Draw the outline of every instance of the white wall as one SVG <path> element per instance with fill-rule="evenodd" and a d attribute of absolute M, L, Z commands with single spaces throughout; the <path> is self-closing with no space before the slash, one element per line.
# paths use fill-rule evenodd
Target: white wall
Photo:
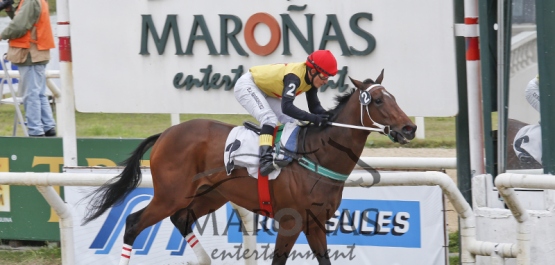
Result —
<path fill-rule="evenodd" d="M 77 110 L 85 112 L 196 113 L 246 113 L 235 100 L 232 92 L 212 89 L 208 91 L 195 87 L 189 91 L 174 88 L 172 81 L 178 72 L 200 79 L 204 76 L 198 70 L 212 64 L 214 72 L 231 75 L 231 70 L 242 64 L 247 69 L 254 65 L 301 61 L 306 59 L 307 54 L 293 35 L 289 33 L 292 55 L 281 55 L 283 50 L 283 38 L 274 52 L 266 56 L 255 55 L 246 45 L 244 38 L 244 25 L 254 13 L 265 12 L 273 16 L 281 27 L 281 14 L 289 14 L 306 37 L 306 14 L 314 14 L 314 48 L 318 49 L 325 28 L 327 15 L 336 15 L 348 45 L 360 50 L 366 49 L 366 42 L 349 28 L 351 15 L 361 12 L 372 13 L 372 21 L 365 19 L 359 20 L 359 26 L 376 38 L 376 49 L 367 56 L 341 56 L 341 50 L 337 41 L 330 41 L 325 48 L 337 55 L 340 68 L 348 65 L 348 75 L 356 79 L 376 78 L 381 69 L 385 68 L 384 86 L 396 97 L 399 104 L 410 116 L 453 116 L 458 111 L 456 89 L 452 1 L 414 1 L 410 0 L 388 1 L 329 0 L 271 1 L 205 1 L 193 3 L 181 0 L 147 1 L 123 0 L 118 1 L 100 0 L 96 1 L 73 1 L 70 8 L 74 80 Z M 194 15 L 203 15 L 217 50 L 220 51 L 220 14 L 236 15 L 243 23 L 243 28 L 236 37 L 249 56 L 240 56 L 229 43 L 229 55 L 209 55 L 205 40 L 195 41 L 192 55 L 177 55 L 172 33 L 162 56 L 158 54 L 151 36 L 149 38 L 149 55 L 140 55 L 142 15 L 151 15 L 160 36 L 167 15 L 177 15 L 181 44 L 185 51 L 192 26 Z M 319 94 L 325 108 L 333 107 L 337 90 L 329 90 Z M 258 25 L 254 34 L 259 43 L 264 44 L 271 36 L 266 25 Z M 288 5 L 306 6 L 305 11 L 287 11 Z M 198 30 L 197 35 L 203 34 Z M 331 35 L 337 34 L 332 30 Z"/>

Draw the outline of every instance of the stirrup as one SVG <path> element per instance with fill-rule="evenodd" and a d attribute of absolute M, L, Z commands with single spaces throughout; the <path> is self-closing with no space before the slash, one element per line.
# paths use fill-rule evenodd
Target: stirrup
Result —
<path fill-rule="evenodd" d="M 273 156 L 268 157 L 268 154 L 260 158 L 259 165 L 259 171 L 262 176 L 267 176 L 275 170 L 277 169 L 276 166 L 276 164 L 274 162 Z"/>

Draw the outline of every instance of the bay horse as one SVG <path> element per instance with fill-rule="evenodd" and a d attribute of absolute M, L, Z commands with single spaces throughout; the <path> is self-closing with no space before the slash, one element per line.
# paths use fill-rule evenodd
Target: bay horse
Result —
<path fill-rule="evenodd" d="M 189 243 L 199 258 L 194 246 L 198 241 L 194 237 L 192 226 L 197 219 L 214 211 L 230 201 L 250 211 L 260 212 L 257 179 L 249 176 L 245 168 L 238 167 L 228 176 L 225 171 L 223 155 L 227 136 L 235 126 L 212 120 L 196 119 L 169 128 L 163 133 L 147 137 L 124 163 L 125 167 L 120 174 L 88 195 L 92 197 L 83 223 L 96 219 L 111 207 L 121 202 L 141 182 L 140 160 L 146 151 L 151 148 L 150 163 L 154 192 L 153 199 L 146 207 L 127 216 L 123 240 L 124 244 L 120 264 L 128 264 L 134 241 L 141 231 L 169 216 L 172 222 Z M 333 126 L 319 127 L 312 125 L 305 127 L 304 140 L 298 140 L 298 150 L 307 150 L 305 156 L 316 165 L 345 176 L 349 175 L 358 161 L 371 131 L 359 129 L 379 128 L 394 141 L 403 144 L 414 138 L 416 126 L 398 106 L 395 97 L 381 85 L 384 70 L 375 81 L 367 79 L 363 82 L 350 78 L 356 89 L 336 97 L 337 105 L 329 111 L 333 124 L 354 125 L 357 129 Z M 325 224 L 340 206 L 345 181 L 332 179 L 307 170 L 296 161 L 283 169 L 278 178 L 270 181 L 271 203 L 275 212 L 286 209 L 295 213 L 274 218 L 280 223 L 271 264 L 284 264 L 301 231 L 305 234 L 310 248 L 319 264 L 331 264 L 327 246 Z"/>

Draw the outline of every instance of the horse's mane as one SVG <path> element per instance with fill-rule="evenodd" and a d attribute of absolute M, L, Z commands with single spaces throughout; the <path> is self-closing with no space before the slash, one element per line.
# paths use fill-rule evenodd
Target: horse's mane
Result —
<path fill-rule="evenodd" d="M 334 108 L 327 111 L 331 114 L 330 121 L 334 121 L 337 116 L 341 111 L 347 103 L 350 98 L 354 93 L 356 89 L 351 89 L 351 90 L 343 94 L 338 95 L 335 97 L 336 105 Z M 363 81 L 363 84 L 375 84 L 375 82 L 371 79 L 367 79 Z"/>

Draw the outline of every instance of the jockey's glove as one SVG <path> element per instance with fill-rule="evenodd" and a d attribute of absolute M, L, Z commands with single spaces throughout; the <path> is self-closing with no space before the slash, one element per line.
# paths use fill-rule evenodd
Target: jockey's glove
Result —
<path fill-rule="evenodd" d="M 328 124 L 329 115 L 325 114 L 314 114 L 310 116 L 311 120 L 311 122 L 318 126 L 327 126 Z"/>

